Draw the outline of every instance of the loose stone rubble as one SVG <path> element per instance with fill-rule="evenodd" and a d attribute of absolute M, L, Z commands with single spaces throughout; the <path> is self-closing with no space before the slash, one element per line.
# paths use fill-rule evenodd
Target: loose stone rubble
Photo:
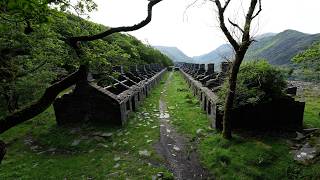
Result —
<path fill-rule="evenodd" d="M 232 128 L 251 129 L 260 129 L 283 130 L 294 130 L 301 129 L 303 124 L 303 116 L 305 104 L 304 102 L 295 101 L 292 95 L 296 94 L 296 88 L 290 87 L 286 92 L 291 95 L 280 99 L 275 99 L 269 103 L 259 104 L 254 106 L 250 105 L 243 106 L 239 108 L 234 109 L 232 115 L 236 118 L 232 118 Z M 214 70 L 214 64 L 202 64 L 180 63 L 175 65 L 180 68 L 180 69 L 194 95 L 199 98 L 202 109 L 207 112 L 213 128 L 222 129 L 223 112 L 217 108 L 218 96 L 215 94 L 219 89 L 227 76 L 231 63 L 229 62 L 222 62 L 220 67 L 221 71 L 216 73 Z"/>
<path fill-rule="evenodd" d="M 291 141 L 293 145 L 291 148 L 292 149 L 291 153 L 296 161 L 303 164 L 310 164 L 314 163 L 318 161 L 320 156 L 320 129 L 314 128 L 310 129 L 304 129 L 300 132 L 295 132 L 297 133 L 297 137 Z"/>
<path fill-rule="evenodd" d="M 114 67 L 113 71 L 119 73 L 118 77 L 106 75 L 89 74 L 87 82 L 77 84 L 72 92 L 64 95 L 56 100 L 53 105 L 55 112 L 57 124 L 60 125 L 89 122 L 118 125 L 122 125 L 126 124 L 129 113 L 136 110 L 137 106 L 150 94 L 150 90 L 157 84 L 159 83 L 166 69 L 158 64 L 152 64 L 148 65 L 132 66 L 129 71 L 124 71 L 122 66 Z M 108 84 L 104 85 L 103 80 L 107 80 Z"/>

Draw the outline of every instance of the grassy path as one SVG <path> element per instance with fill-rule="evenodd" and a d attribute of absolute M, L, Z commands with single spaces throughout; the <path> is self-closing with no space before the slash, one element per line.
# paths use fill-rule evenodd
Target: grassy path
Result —
<path fill-rule="evenodd" d="M 165 101 L 165 97 L 168 93 L 167 91 L 172 85 L 172 78 L 173 72 L 170 72 L 170 74 L 161 93 L 162 94 L 159 101 L 160 118 L 160 140 L 155 147 L 157 151 L 166 161 L 167 167 L 173 172 L 175 179 L 181 180 L 188 179 L 206 179 L 210 178 L 208 172 L 201 166 L 196 153 L 194 152 L 190 152 L 189 149 L 188 139 L 187 139 L 176 131 L 172 126 L 170 122 L 170 115 L 167 108 L 167 102 Z"/>

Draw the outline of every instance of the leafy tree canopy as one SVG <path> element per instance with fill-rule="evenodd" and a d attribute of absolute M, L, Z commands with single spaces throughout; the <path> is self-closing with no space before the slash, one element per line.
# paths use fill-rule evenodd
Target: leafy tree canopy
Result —
<path fill-rule="evenodd" d="M 310 48 L 305 51 L 298 54 L 292 59 L 293 62 L 299 66 L 295 74 L 299 74 L 302 75 L 305 80 L 318 81 L 319 83 L 320 79 L 320 42 L 316 42 L 318 43 L 314 43 Z"/>
<path fill-rule="evenodd" d="M 242 64 L 238 75 L 236 97 L 235 95 L 234 107 L 237 107 L 249 104 L 255 104 L 262 103 L 270 101 L 275 98 L 283 96 L 283 91 L 287 85 L 285 77 L 283 73 L 279 68 L 275 67 L 270 64 L 265 60 L 260 60 L 256 61 L 249 61 Z M 218 93 L 219 99 L 223 101 L 225 98 L 228 86 L 228 82 L 226 80 L 222 87 Z"/>
<path fill-rule="evenodd" d="M 103 39 L 90 42 L 82 43 L 81 48 L 84 54 L 80 60 L 76 56 L 73 49 L 65 43 L 65 39 L 72 36 L 87 35 L 96 34 L 108 28 L 105 26 L 93 23 L 71 14 L 58 11 L 49 6 L 49 1 L 39 1 L 35 0 L 29 1 L 18 1 L 8 0 L 1 2 L 1 11 L 6 12 L 1 14 L 0 23 L 0 97 L 0 110 L 4 112 L 10 109 L 15 110 L 19 106 L 27 104 L 40 97 L 44 89 L 53 82 L 58 80 L 74 71 L 83 63 L 89 64 L 92 72 L 99 73 L 111 73 L 111 67 L 117 65 L 122 65 L 126 68 L 135 64 L 141 64 L 158 63 L 167 66 L 173 63 L 170 59 L 151 47 L 142 43 L 134 37 L 129 35 L 117 33 Z M 24 6 L 32 9 L 32 2 L 39 3 L 48 3 L 42 6 L 48 12 L 46 15 L 48 21 L 39 21 L 33 18 L 32 32 L 25 33 L 26 25 L 26 21 L 19 21 L 19 17 L 27 16 L 22 14 Z M 13 5 L 21 6 L 21 10 L 14 11 Z M 68 1 L 50 1 L 51 4 L 57 2 L 70 2 Z M 82 0 L 77 2 L 90 2 Z"/>

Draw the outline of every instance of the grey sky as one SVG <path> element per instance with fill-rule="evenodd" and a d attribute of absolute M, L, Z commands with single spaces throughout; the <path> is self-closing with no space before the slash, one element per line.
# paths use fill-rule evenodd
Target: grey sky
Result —
<path fill-rule="evenodd" d="M 176 46 L 190 56 L 200 55 L 208 52 L 214 49 L 220 45 L 226 42 L 225 38 L 219 29 L 214 7 L 212 2 L 202 3 L 206 0 L 201 0 L 194 6 L 188 9 L 184 15 L 187 6 L 195 0 L 164 0 L 154 7 L 154 10 L 152 22 L 142 29 L 134 32 L 130 33 L 139 39 L 152 45 Z M 255 22 L 253 32 L 255 34 L 262 34 L 268 32 L 280 32 L 287 29 L 293 29 L 307 33 L 320 33 L 320 0 L 262 0 L 263 10 L 258 20 Z M 98 11 L 91 14 L 91 20 L 95 22 L 114 27 L 124 25 L 131 25 L 136 23 L 145 18 L 148 0 L 94 0 L 98 5 Z M 227 16 L 240 22 L 244 18 L 244 14 L 247 9 L 249 0 L 232 0 Z"/>

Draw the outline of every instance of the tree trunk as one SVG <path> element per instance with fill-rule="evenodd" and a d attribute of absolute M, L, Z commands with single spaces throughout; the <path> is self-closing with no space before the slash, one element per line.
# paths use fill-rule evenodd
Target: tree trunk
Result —
<path fill-rule="evenodd" d="M 82 80 L 86 80 L 87 76 L 87 72 L 88 70 L 87 66 L 81 65 L 83 66 L 80 66 L 79 70 L 72 74 L 67 77 L 61 81 L 54 84 L 46 89 L 44 94 L 39 100 L 23 109 L 15 112 L 0 120 L 0 134 L 15 126 L 32 118 L 46 110 L 53 102 L 58 95 L 59 93 L 73 85 Z"/>
<path fill-rule="evenodd" d="M 15 91 L 15 90 L 6 89 L 7 93 L 5 94 L 4 94 L 7 106 L 7 109 L 9 113 L 13 113 L 14 111 L 18 109 L 18 100 L 19 96 Z"/>
<path fill-rule="evenodd" d="M 0 139 L 0 165 L 6 153 L 6 144 L 2 141 Z"/>
<path fill-rule="evenodd" d="M 231 122 L 233 106 L 235 95 L 236 93 L 237 77 L 241 63 L 244 57 L 246 51 L 242 52 L 243 51 L 238 51 L 240 52 L 237 52 L 235 59 L 232 65 L 231 72 L 229 76 L 229 88 L 227 93 L 227 97 L 226 97 L 224 109 L 223 124 L 223 131 L 222 133 L 224 138 L 229 139 L 233 138 L 232 137 L 232 131 Z"/>

